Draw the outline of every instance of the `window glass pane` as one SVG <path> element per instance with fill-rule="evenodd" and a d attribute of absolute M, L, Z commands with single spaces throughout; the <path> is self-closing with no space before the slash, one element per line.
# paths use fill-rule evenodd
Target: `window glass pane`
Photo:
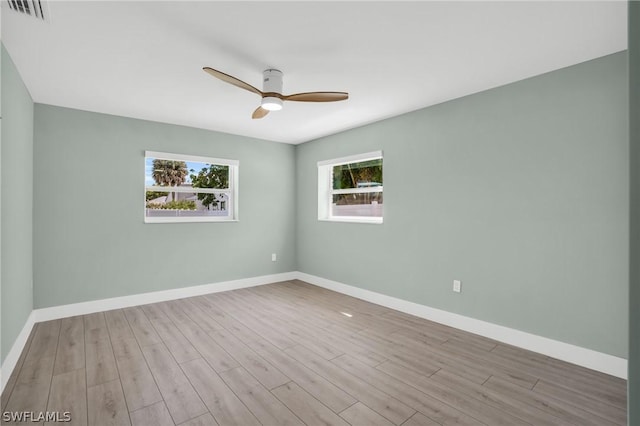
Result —
<path fill-rule="evenodd" d="M 146 196 L 146 207 L 145 211 L 146 217 L 187 217 L 220 216 L 224 217 L 229 215 L 229 194 L 224 193 L 216 194 L 173 192 L 168 192 L 164 193 L 151 191 L 147 191 Z"/>
<path fill-rule="evenodd" d="M 333 189 L 344 189 L 383 186 L 382 165 L 382 158 L 373 160 L 346 164 L 334 166 L 332 171 L 333 183 Z"/>
<path fill-rule="evenodd" d="M 374 193 L 342 194 L 334 194 L 332 197 L 331 216 L 337 216 L 368 217 L 382 217 L 383 201 L 383 192 L 376 192 Z"/>
<path fill-rule="evenodd" d="M 229 166 L 198 162 L 170 160 L 148 157 L 145 160 L 145 186 L 165 186 L 169 187 L 174 186 L 200 188 L 229 189 Z"/>

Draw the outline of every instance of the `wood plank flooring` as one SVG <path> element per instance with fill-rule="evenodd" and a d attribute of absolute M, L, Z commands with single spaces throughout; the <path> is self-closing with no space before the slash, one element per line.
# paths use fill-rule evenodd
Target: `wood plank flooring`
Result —
<path fill-rule="evenodd" d="M 112 426 L 215 425 L 334 425 L 344 426 L 397 425 L 503 425 L 507 426 L 548 425 L 605 426 L 626 425 L 626 381 L 307 284 L 300 280 L 37 323 L 1 398 L 3 412 L 71 412 L 71 425 Z"/>

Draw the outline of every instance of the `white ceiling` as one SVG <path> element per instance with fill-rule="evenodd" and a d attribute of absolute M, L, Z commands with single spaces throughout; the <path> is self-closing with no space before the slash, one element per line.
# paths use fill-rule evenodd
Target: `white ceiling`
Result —
<path fill-rule="evenodd" d="M 196 127 L 290 143 L 299 143 L 626 49 L 626 2 L 279 2 L 131 1 L 125 2 L 49 1 L 50 22 L 44 23 L 15 13 L 2 1 L 2 38 L 35 102 Z M 211 66 L 261 88 L 262 69 L 277 68 L 284 72 L 284 94 L 321 90 L 350 92 L 349 101 L 323 104 L 287 102 L 284 109 L 261 120 L 251 120 L 251 112 L 260 104 L 258 96 L 217 80 L 202 71 L 202 66 Z"/>

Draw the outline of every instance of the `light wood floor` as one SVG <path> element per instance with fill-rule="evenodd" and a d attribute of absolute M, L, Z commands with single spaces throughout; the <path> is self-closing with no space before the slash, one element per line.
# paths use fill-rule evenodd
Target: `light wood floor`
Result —
<path fill-rule="evenodd" d="M 38 323 L 2 396 L 2 411 L 70 411 L 73 425 L 276 425 L 505 425 L 555 425 L 602 426 L 626 424 L 626 381 L 569 364 L 300 282 L 295 281 Z"/>

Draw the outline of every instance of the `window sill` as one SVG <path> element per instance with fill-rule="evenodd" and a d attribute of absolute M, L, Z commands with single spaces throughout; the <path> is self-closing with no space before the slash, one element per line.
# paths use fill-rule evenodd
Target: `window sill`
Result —
<path fill-rule="evenodd" d="M 151 223 L 149 224 L 158 223 L 219 223 L 238 222 L 238 219 L 217 219 L 193 217 L 191 218 L 188 217 L 184 218 L 162 217 L 157 217 L 155 218 L 145 218 L 143 223 Z"/>
<path fill-rule="evenodd" d="M 318 221 L 331 222 L 357 223 L 372 224 L 383 224 L 383 217 L 332 217 L 330 218 L 319 218 Z"/>

